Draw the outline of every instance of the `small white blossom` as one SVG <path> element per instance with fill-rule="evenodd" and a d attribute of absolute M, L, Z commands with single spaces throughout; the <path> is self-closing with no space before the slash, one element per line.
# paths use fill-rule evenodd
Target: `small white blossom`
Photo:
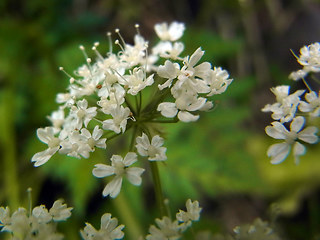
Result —
<path fill-rule="evenodd" d="M 142 183 L 141 174 L 145 171 L 143 168 L 135 167 L 128 167 L 137 161 L 137 154 L 133 152 L 129 152 L 124 159 L 118 155 L 113 155 L 111 158 L 111 166 L 103 164 L 96 164 L 92 172 L 95 177 L 101 178 L 109 176 L 115 175 L 112 181 L 107 184 L 103 191 L 103 196 L 107 196 L 110 195 L 110 197 L 115 198 L 120 192 L 122 184 L 122 180 L 125 175 L 131 184 L 138 186 Z"/>
<path fill-rule="evenodd" d="M 71 216 L 71 210 L 74 209 L 70 207 L 68 208 L 66 204 L 63 204 L 63 200 L 61 199 L 54 201 L 53 205 L 49 211 L 49 213 L 54 221 L 64 221 Z"/>
<path fill-rule="evenodd" d="M 271 115 L 274 120 L 280 120 L 280 122 L 288 122 L 292 120 L 295 116 L 297 108 L 300 102 L 300 96 L 306 91 L 302 90 L 298 90 L 294 93 L 289 95 L 289 91 L 290 87 L 285 85 L 286 86 L 278 86 L 270 90 L 275 94 L 277 103 L 272 104 L 268 104 L 261 110 L 264 112 L 272 112 L 272 115 Z"/>
<path fill-rule="evenodd" d="M 37 131 L 37 135 L 40 140 L 48 145 L 48 149 L 45 150 L 41 152 L 37 153 L 32 157 L 31 161 L 34 162 L 34 166 L 38 167 L 38 166 L 42 165 L 48 161 L 60 148 L 60 146 L 62 139 L 56 136 L 55 131 L 53 127 L 48 127 L 44 128 L 39 128 Z"/>
<path fill-rule="evenodd" d="M 200 217 L 200 213 L 202 209 L 202 208 L 199 207 L 199 202 L 197 201 L 192 202 L 191 199 L 188 199 L 186 203 L 186 206 L 187 212 L 183 211 L 184 210 L 179 210 L 179 213 L 176 214 L 176 217 L 179 222 L 183 222 L 186 223 L 190 221 L 198 221 Z"/>
<path fill-rule="evenodd" d="M 175 41 L 182 37 L 185 27 L 183 23 L 173 22 L 169 25 L 169 27 L 167 23 L 156 24 L 154 28 L 156 33 L 161 40 L 164 41 Z"/>
<path fill-rule="evenodd" d="M 215 66 L 214 70 L 212 70 L 210 71 L 210 75 L 209 77 L 205 79 L 208 85 L 210 86 L 211 90 L 208 96 L 211 96 L 216 94 L 220 94 L 226 91 L 227 87 L 230 85 L 233 80 L 234 79 L 229 79 L 229 75 L 227 71 L 222 69 L 221 67 L 216 68 Z"/>
<path fill-rule="evenodd" d="M 295 163 L 298 164 L 299 162 L 299 157 L 305 153 L 305 149 L 304 145 L 297 141 L 300 140 L 310 144 L 314 144 L 318 141 L 318 137 L 316 136 L 317 128 L 313 126 L 310 126 L 302 130 L 305 120 L 302 116 L 297 116 L 299 117 L 294 118 L 290 125 L 290 131 L 288 131 L 284 125 L 279 122 L 271 122 L 272 126 L 267 126 L 265 130 L 268 135 L 276 139 L 282 139 L 286 142 L 271 145 L 268 150 L 267 153 L 268 156 L 271 157 L 271 163 L 276 164 L 281 163 L 287 157 L 290 152 L 292 145 L 293 147 L 293 152 L 295 159 Z"/>
<path fill-rule="evenodd" d="M 125 132 L 127 123 L 127 119 L 128 119 L 130 114 L 130 110 L 128 107 L 124 108 L 123 106 L 118 106 L 110 111 L 110 115 L 111 114 L 113 118 L 112 119 L 108 119 L 103 121 L 103 129 L 107 130 L 111 130 L 118 134 L 118 133 L 122 132 L 123 133 Z"/>
<path fill-rule="evenodd" d="M 96 230 L 90 223 L 86 223 L 86 225 L 84 229 L 80 231 L 81 235 L 84 240 L 109 240 L 122 239 L 124 236 L 124 232 L 123 234 L 122 229 L 125 227 L 122 224 L 118 226 L 118 221 L 116 218 L 112 218 L 110 213 L 105 213 L 101 218 L 101 222 L 100 229 Z"/>
<path fill-rule="evenodd" d="M 6 231 L 11 233 L 13 239 L 18 240 L 22 239 L 29 240 L 62 240 L 64 236 L 56 231 L 56 225 L 55 221 L 65 220 L 70 217 L 71 213 L 70 212 L 72 208 L 67 208 L 65 204 L 58 206 L 63 200 L 59 200 L 54 203 L 54 205 L 49 212 L 44 205 L 37 206 L 32 210 L 32 214 L 30 216 L 28 211 L 24 208 L 20 208 L 17 210 L 10 216 L 10 211 L 8 207 L 5 208 L 1 207 L 0 210 L 0 228 L 2 227 L 1 231 Z"/>
<path fill-rule="evenodd" d="M 305 98 L 307 102 L 301 101 L 300 100 L 299 109 L 302 112 L 309 112 L 311 117 L 319 117 L 320 115 L 320 97 L 316 95 L 318 94 L 317 93 L 313 91 L 305 94 Z"/>
<path fill-rule="evenodd" d="M 181 230 L 177 220 L 173 221 L 168 217 L 167 218 L 166 216 L 161 219 L 156 219 L 155 221 L 159 228 L 153 225 L 150 226 L 149 231 L 150 234 L 146 236 L 146 240 L 177 240 L 181 238 Z"/>
<path fill-rule="evenodd" d="M 97 113 L 96 109 L 98 109 L 96 107 L 92 107 L 88 108 L 88 103 L 86 99 L 82 99 L 84 100 L 80 100 L 77 102 L 77 106 L 73 106 L 71 109 L 71 114 L 74 118 L 75 120 L 74 129 L 81 129 L 83 124 L 84 124 L 85 128 L 94 116 L 95 117 Z"/>
<path fill-rule="evenodd" d="M 106 138 L 101 138 L 101 137 L 103 134 L 103 130 L 99 128 L 98 124 L 94 129 L 92 133 L 92 135 L 86 128 L 82 128 L 81 131 L 81 135 L 92 150 L 93 152 L 95 148 L 95 147 L 102 148 L 106 149 Z"/>
<path fill-rule="evenodd" d="M 165 156 L 166 148 L 162 146 L 165 140 L 158 135 L 153 136 L 151 142 L 151 144 L 148 137 L 145 133 L 142 133 L 142 136 L 136 138 L 136 146 L 138 153 L 142 156 L 147 156 L 149 161 L 163 161 L 167 159 L 166 154 Z"/>

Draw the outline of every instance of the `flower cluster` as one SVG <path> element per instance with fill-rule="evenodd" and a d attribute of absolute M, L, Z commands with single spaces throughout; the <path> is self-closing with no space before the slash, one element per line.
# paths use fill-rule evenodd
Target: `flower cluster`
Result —
<path fill-rule="evenodd" d="M 67 208 L 66 204 L 63 204 L 63 200 L 58 200 L 54 202 L 54 204 L 49 211 L 44 205 L 36 206 L 30 214 L 25 208 L 20 208 L 11 215 L 9 207 L 3 208 L 2 206 L 0 209 L 0 227 L 2 227 L 2 231 L 6 231 L 12 233 L 12 239 L 19 240 L 58 240 L 63 239 L 63 234 L 56 232 L 56 223 L 60 221 L 64 221 L 70 217 L 72 208 Z"/>
<path fill-rule="evenodd" d="M 183 23 L 174 22 L 169 25 L 165 23 L 155 25 L 154 29 L 160 40 L 154 47 L 150 48 L 148 42 L 141 35 L 137 24 L 137 33 L 134 37 L 133 45 L 126 43 L 117 28 L 115 31 L 119 39 L 112 44 L 111 33 L 108 33 L 109 41 L 109 52 L 104 56 L 98 51 L 99 43 L 93 45 L 92 50 L 96 56 L 95 61 L 88 57 L 85 47 L 80 46 L 87 63 L 79 67 L 73 77 L 62 68 L 60 68 L 71 80 L 66 92 L 57 94 L 56 102 L 60 104 L 59 108 L 48 117 L 52 126 L 37 129 L 37 137 L 48 146 L 45 150 L 37 153 L 31 158 L 35 166 L 40 166 L 46 163 L 54 154 L 58 153 L 78 158 L 89 158 L 91 153 L 97 148 L 106 149 L 107 141 L 132 129 L 132 138 L 128 153 L 124 159 L 118 155 L 113 155 L 111 159 L 111 165 L 97 164 L 93 170 L 93 175 L 100 178 L 114 175 L 113 180 L 109 182 L 103 192 L 104 196 L 116 197 L 120 191 L 122 183 L 122 177 L 126 176 L 133 185 L 141 185 L 141 175 L 145 169 L 130 166 L 138 160 L 136 152 L 150 161 L 163 161 L 167 160 L 163 137 L 159 136 L 154 123 L 171 122 L 189 122 L 199 120 L 199 111 L 209 111 L 213 105 L 211 97 L 224 92 L 233 80 L 229 78 L 228 72 L 220 67 L 212 67 L 209 62 L 200 62 L 205 52 L 199 48 L 191 55 L 183 56 L 184 44 L 179 41 L 183 34 L 185 27 Z M 114 47 L 118 48 L 119 52 L 113 53 Z"/>
<path fill-rule="evenodd" d="M 290 74 L 289 78 L 295 80 L 302 79 L 308 90 L 298 90 L 290 94 L 290 86 L 285 85 L 276 87 L 271 89 L 276 97 L 276 103 L 272 104 L 268 104 L 261 110 L 265 112 L 272 112 L 271 116 L 275 121 L 265 128 L 266 134 L 273 138 L 285 140 L 284 142 L 271 145 L 266 153 L 271 159 L 271 163 L 276 164 L 281 163 L 289 154 L 292 147 L 296 165 L 299 163 L 299 157 L 305 154 L 306 150 L 305 146 L 302 143 L 314 144 L 318 142 L 318 137 L 316 134 L 318 131 L 315 120 L 320 117 L 320 102 L 319 93 L 312 91 L 305 78 L 309 73 L 320 71 L 320 43 L 315 43 L 308 46 L 304 46 L 300 51 L 302 56 L 297 57 L 299 63 L 304 66 L 304 68 Z"/>
<path fill-rule="evenodd" d="M 199 206 L 199 202 L 197 201 L 192 202 L 189 198 L 186 203 L 187 212 L 180 210 L 176 215 L 176 220 L 172 221 L 169 217 L 165 216 L 161 219 L 156 219 L 155 221 L 158 227 L 151 225 L 149 229 L 150 234 L 146 236 L 146 240 L 151 240 L 174 239 L 180 239 L 183 233 L 191 226 L 193 221 L 198 221 L 200 218 L 200 213 L 202 209 Z"/>

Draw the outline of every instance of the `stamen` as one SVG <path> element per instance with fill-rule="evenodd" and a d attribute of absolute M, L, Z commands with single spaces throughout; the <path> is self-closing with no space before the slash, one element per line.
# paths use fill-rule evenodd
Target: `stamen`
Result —
<path fill-rule="evenodd" d="M 129 82 L 115 69 L 111 68 L 110 69 L 120 76 L 125 82 Z"/>
<path fill-rule="evenodd" d="M 111 54 L 113 49 L 112 46 L 113 48 L 112 43 L 111 32 L 107 32 L 107 35 L 109 43 L 109 54 Z"/>
<path fill-rule="evenodd" d="M 142 35 L 140 33 L 139 27 L 141 26 L 139 24 L 135 24 L 135 27 L 138 35 Z"/>
<path fill-rule="evenodd" d="M 146 43 L 144 44 L 145 48 L 145 55 L 146 53 L 145 60 L 146 60 L 145 63 L 145 72 L 144 70 L 145 75 L 145 79 L 146 79 L 146 75 L 148 63 L 148 43 Z"/>
<path fill-rule="evenodd" d="M 32 216 L 32 196 L 31 191 L 32 193 L 32 188 L 29 187 L 27 190 L 28 195 L 29 209 L 29 216 Z"/>
<path fill-rule="evenodd" d="M 124 47 L 126 46 L 126 44 L 121 34 L 120 35 L 120 31 L 117 27 L 117 29 L 115 29 L 115 31 L 118 35 L 120 39 L 121 40 Z"/>
<path fill-rule="evenodd" d="M 125 52 L 125 51 L 121 44 L 120 45 L 118 38 L 115 42 L 115 44 L 119 46 L 122 51 Z"/>
<path fill-rule="evenodd" d="M 93 47 L 92 48 L 92 49 L 96 54 L 101 61 L 104 61 L 104 59 L 100 53 L 97 49 L 98 45 L 99 47 L 99 42 L 95 42 Z"/>
<path fill-rule="evenodd" d="M 92 69 L 90 64 L 91 62 L 91 60 L 88 56 L 83 45 L 80 45 L 79 48 L 82 52 L 86 60 L 90 73 L 91 76 L 92 74 Z"/>
<path fill-rule="evenodd" d="M 59 70 L 63 72 L 67 77 L 69 77 L 70 84 L 72 80 L 72 84 L 75 80 L 70 74 L 65 71 L 63 67 L 59 67 Z"/>

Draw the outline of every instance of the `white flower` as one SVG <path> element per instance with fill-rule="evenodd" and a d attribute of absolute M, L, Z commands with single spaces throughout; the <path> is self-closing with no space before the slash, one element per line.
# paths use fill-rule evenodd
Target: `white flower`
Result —
<path fill-rule="evenodd" d="M 308 72 L 319 72 L 320 70 L 320 43 L 317 42 L 303 47 L 300 50 L 300 57 L 297 59 L 300 64 L 304 66 L 304 70 Z"/>
<path fill-rule="evenodd" d="M 132 95 L 136 95 L 147 86 L 149 86 L 153 84 L 154 80 L 153 78 L 154 74 L 153 74 L 146 78 L 145 72 L 140 68 L 134 68 L 132 73 L 129 74 L 131 75 L 125 75 L 124 77 L 125 81 L 123 80 L 119 80 L 120 83 L 129 87 L 128 93 Z"/>
<path fill-rule="evenodd" d="M 173 22 L 172 22 L 169 27 L 167 23 L 156 24 L 154 28 L 156 33 L 161 40 L 163 41 L 167 41 L 167 40 L 171 41 L 175 41 L 182 37 L 185 27 L 183 23 Z"/>
<path fill-rule="evenodd" d="M 304 70 L 300 70 L 302 69 L 295 71 L 294 71 L 290 73 L 289 78 L 290 79 L 294 80 L 295 81 L 296 81 L 303 78 L 307 76 L 308 72 L 307 72 Z"/>
<path fill-rule="evenodd" d="M 275 120 L 280 120 L 280 122 L 288 122 L 292 120 L 295 116 L 296 111 L 298 106 L 300 102 L 300 95 L 301 95 L 306 91 L 302 90 L 298 90 L 294 93 L 293 94 L 289 94 L 289 86 L 283 85 L 285 86 L 278 86 L 270 90 L 275 94 L 277 102 L 273 104 L 268 104 L 261 110 L 264 112 L 273 112 L 271 116 Z"/>
<path fill-rule="evenodd" d="M 125 227 L 122 224 L 118 226 L 118 221 L 116 218 L 112 218 L 110 213 L 105 213 L 101 218 L 101 223 L 100 230 L 96 230 L 90 223 L 86 223 L 86 225 L 84 229 L 80 231 L 81 235 L 84 240 L 109 240 L 122 239 L 124 236 L 124 232 L 123 234 L 122 229 Z"/>
<path fill-rule="evenodd" d="M 70 131 L 72 132 L 67 132 L 64 134 L 68 135 L 68 139 L 62 142 L 61 145 L 60 153 L 62 154 L 66 154 L 69 156 L 75 157 L 77 158 L 81 158 L 81 156 L 85 158 L 89 158 L 92 148 L 88 145 L 87 140 L 85 143 L 84 138 L 78 131 Z"/>
<path fill-rule="evenodd" d="M 172 81 L 177 77 L 180 72 L 180 67 L 178 63 L 173 63 L 168 60 L 166 60 L 164 65 L 160 65 L 157 71 L 157 74 L 161 77 L 168 79 L 166 82 L 161 85 L 159 84 L 158 86 L 160 90 L 162 90 L 167 87 L 171 87 Z"/>
<path fill-rule="evenodd" d="M 84 100 L 80 100 L 77 102 L 77 106 L 73 106 L 71 109 L 71 114 L 75 119 L 75 123 L 74 128 L 79 130 L 80 128 L 81 130 L 83 123 L 85 127 L 86 127 L 93 117 L 95 117 L 97 113 L 96 109 L 98 109 L 96 107 L 92 107 L 88 108 L 88 103 L 86 99 L 82 99 Z"/>
<path fill-rule="evenodd" d="M 276 139 L 282 139 L 286 141 L 282 143 L 274 144 L 270 146 L 267 152 L 267 155 L 272 158 L 271 161 L 272 164 L 277 164 L 282 162 L 287 157 L 290 152 L 292 145 L 293 147 L 293 152 L 295 159 L 295 163 L 298 164 L 299 162 L 299 157 L 305 153 L 305 146 L 296 140 L 300 140 L 310 144 L 314 144 L 318 141 L 318 137 L 316 136 L 317 128 L 313 126 L 310 126 L 302 130 L 305 120 L 302 116 L 297 116 L 299 117 L 294 118 L 290 125 L 290 131 L 287 130 L 284 125 L 279 122 L 271 122 L 272 126 L 267 126 L 265 130 L 268 135 Z"/>
<path fill-rule="evenodd" d="M 177 115 L 179 120 L 183 121 L 184 122 L 189 122 L 196 121 L 199 119 L 199 115 L 194 115 L 189 112 L 190 111 L 195 111 L 200 110 L 205 106 L 206 102 L 206 98 L 196 98 L 195 96 L 187 95 L 182 95 L 182 96 L 177 99 L 176 99 L 175 103 L 165 102 L 159 104 L 157 110 L 160 111 L 163 116 L 170 118 L 174 117 Z"/>
<path fill-rule="evenodd" d="M 49 213 L 54 221 L 64 221 L 71 216 L 71 210 L 74 208 L 69 207 L 68 209 L 66 204 L 63 204 L 63 200 L 61 199 L 54 201 L 53 205 L 49 211 Z"/>
<path fill-rule="evenodd" d="M 86 128 L 82 128 L 81 131 L 81 135 L 92 150 L 93 152 L 95 148 L 95 147 L 102 148 L 106 149 L 106 138 L 104 138 L 100 139 L 103 133 L 103 130 L 99 128 L 98 124 L 94 129 L 92 135 Z"/>
<path fill-rule="evenodd" d="M 123 175 L 124 177 L 125 175 L 131 184 L 138 186 L 141 184 L 142 180 L 140 175 L 145 171 L 143 168 L 135 167 L 128 167 L 137 161 L 137 154 L 133 152 L 129 152 L 124 159 L 118 155 L 114 155 L 110 158 L 112 163 L 111 166 L 103 164 L 96 164 L 92 172 L 95 177 L 101 178 L 109 176 L 115 175 L 112 181 L 107 184 L 103 191 L 103 196 L 107 196 L 110 195 L 110 197 L 115 198 L 119 194 L 121 189 Z"/>
<path fill-rule="evenodd" d="M 142 136 L 136 138 L 136 142 L 137 142 L 136 146 L 138 153 L 142 156 L 147 156 L 149 161 L 163 161 L 167 159 L 166 154 L 165 156 L 166 148 L 162 146 L 165 140 L 158 135 L 153 136 L 153 137 L 150 143 L 149 139 L 145 133 L 142 133 Z"/>
<path fill-rule="evenodd" d="M 146 240 L 177 240 L 181 238 L 180 226 L 179 225 L 177 220 L 173 221 L 168 217 L 167 218 L 166 216 L 161 219 L 156 219 L 155 221 L 159 228 L 153 225 L 150 226 L 149 231 L 150 234 L 146 236 Z"/>
<path fill-rule="evenodd" d="M 190 221 L 198 221 L 200 217 L 200 213 L 202 209 L 202 208 L 199 207 L 199 202 L 197 201 L 192 202 L 191 199 L 188 199 L 186 203 L 186 206 L 187 212 L 183 211 L 184 210 L 179 210 L 179 213 L 176 214 L 176 217 L 179 222 L 184 222 L 186 223 Z"/>
<path fill-rule="evenodd" d="M 184 49 L 184 44 L 181 42 L 177 42 L 173 43 L 168 41 L 162 42 L 164 41 L 160 41 L 152 50 L 153 54 L 160 55 L 160 57 L 165 58 L 169 58 L 174 60 L 179 59 L 180 61 L 180 57 L 179 56 Z"/>
<path fill-rule="evenodd" d="M 229 75 L 227 71 L 222 69 L 221 67 L 216 68 L 215 66 L 214 70 L 211 70 L 210 73 L 210 77 L 205 79 L 208 85 L 210 86 L 211 90 L 208 96 L 211 96 L 216 94 L 220 94 L 226 91 L 227 87 L 230 85 L 233 80 L 234 79 L 229 79 Z"/>
<path fill-rule="evenodd" d="M 48 149 L 45 150 L 41 152 L 37 153 L 32 157 L 31 161 L 34 162 L 34 166 L 37 167 L 44 164 L 45 163 L 60 149 L 61 140 L 63 140 L 56 136 L 55 135 L 55 131 L 53 127 L 48 127 L 44 128 L 39 128 L 37 131 L 37 135 L 40 140 L 48 145 Z"/>
<path fill-rule="evenodd" d="M 66 208 L 63 204 L 60 212 L 61 216 L 57 215 L 57 211 L 53 214 L 47 210 L 47 208 L 43 205 L 34 207 L 30 216 L 25 208 L 20 208 L 17 210 L 10 217 L 10 211 L 8 207 L 5 208 L 1 207 L 0 210 L 0 227 L 2 227 L 1 231 L 6 231 L 11 233 L 12 237 L 11 239 L 15 239 L 19 240 L 21 239 L 32 240 L 30 239 L 39 240 L 62 240 L 64 236 L 56 231 L 56 224 L 54 221 L 64 220 L 71 216 L 70 208 Z M 69 211 L 67 215 L 65 211 Z M 63 219 L 60 218 L 63 214 Z M 58 202 L 63 200 L 59 200 L 55 202 Z"/>
<path fill-rule="evenodd" d="M 59 109 L 59 110 L 52 112 L 51 116 L 48 116 L 48 118 L 51 122 L 54 128 L 57 129 L 57 133 L 60 130 L 63 125 L 65 120 L 65 116 L 64 111 L 63 109 Z"/>
<path fill-rule="evenodd" d="M 113 118 L 112 119 L 108 119 L 103 121 L 103 129 L 107 130 L 111 130 L 118 134 L 121 132 L 124 133 L 126 129 L 127 121 L 128 118 L 130 114 L 130 110 L 128 107 L 124 108 L 123 106 L 119 106 L 115 108 L 110 110 L 110 114 L 111 114 Z"/>
<path fill-rule="evenodd" d="M 34 216 L 40 224 L 41 223 L 47 223 L 51 221 L 52 220 L 52 216 L 50 215 L 48 211 L 44 205 L 42 205 L 35 207 L 32 211 L 32 216 Z"/>
<path fill-rule="evenodd" d="M 317 93 L 313 91 L 305 94 L 305 98 L 307 102 L 301 101 L 300 100 L 299 109 L 302 112 L 310 112 L 310 116 L 315 117 L 319 117 L 320 115 L 320 97 L 316 95 L 318 94 Z"/>

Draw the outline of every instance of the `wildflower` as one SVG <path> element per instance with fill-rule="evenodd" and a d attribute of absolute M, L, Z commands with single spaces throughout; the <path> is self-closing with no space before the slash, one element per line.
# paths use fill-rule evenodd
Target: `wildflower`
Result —
<path fill-rule="evenodd" d="M 6 231 L 11 233 L 13 237 L 12 239 L 18 239 L 51 240 L 58 240 L 63 239 L 63 235 L 56 231 L 56 222 L 60 221 L 65 220 L 70 217 L 72 208 L 67 208 L 66 204 L 62 204 L 64 200 L 56 200 L 49 211 L 44 205 L 36 206 L 32 211 L 30 216 L 25 208 L 20 208 L 17 210 L 10 216 L 10 210 L 7 206 L 6 208 L 0 207 L 0 227 L 2 227 L 2 231 Z"/>
<path fill-rule="evenodd" d="M 299 157 L 305 153 L 305 149 L 304 145 L 297 141 L 300 140 L 310 144 L 315 144 L 319 138 L 315 135 L 318 130 L 315 126 L 310 126 L 302 130 L 305 120 L 302 116 L 298 116 L 291 121 L 290 128 L 289 132 L 284 125 L 279 122 L 271 122 L 272 126 L 267 126 L 265 130 L 268 135 L 276 139 L 282 139 L 286 142 L 271 145 L 267 151 L 267 155 L 272 158 L 271 161 L 272 164 L 277 164 L 282 162 L 287 157 L 290 152 L 292 145 L 293 147 L 293 152 L 296 164 L 300 163 L 299 162 Z"/>
<path fill-rule="evenodd" d="M 143 168 L 135 167 L 128 167 L 137 161 L 137 154 L 133 152 L 128 152 L 124 159 L 118 155 L 113 155 L 111 158 L 111 166 L 103 164 L 96 164 L 92 172 L 95 177 L 101 178 L 109 176 L 115 175 L 112 181 L 107 184 L 103 191 L 103 196 L 107 196 L 110 195 L 110 197 L 115 198 L 120 192 L 122 184 L 122 179 L 125 175 L 131 184 L 138 186 L 142 183 L 141 174 L 145 171 Z"/>
<path fill-rule="evenodd" d="M 106 148 L 106 138 L 104 138 L 100 139 L 103 133 L 103 130 L 99 128 L 98 124 L 94 129 L 92 134 L 85 128 L 81 129 L 81 135 L 85 140 L 85 141 L 90 148 L 94 151 L 95 147 L 102 148 Z"/>
<path fill-rule="evenodd" d="M 303 69 L 295 72 L 292 72 L 288 77 L 296 81 L 303 78 L 310 72 L 320 72 L 320 43 L 316 42 L 307 46 L 303 46 L 300 50 L 300 55 L 301 56 L 297 57 L 297 61 L 303 66 Z"/>
<path fill-rule="evenodd" d="M 300 100 L 299 109 L 302 112 L 309 112 L 311 117 L 319 117 L 320 115 L 320 97 L 316 95 L 318 94 L 317 93 L 313 91 L 305 94 L 305 98 L 307 102 L 301 101 Z"/>
<path fill-rule="evenodd" d="M 173 22 L 169 25 L 169 27 L 167 23 L 156 24 L 154 28 L 156 33 L 161 40 L 163 41 L 167 41 L 167 40 L 171 41 L 175 41 L 182 37 L 185 27 L 183 23 Z"/>
<path fill-rule="evenodd" d="M 278 86 L 270 90 L 274 93 L 275 97 L 276 95 L 276 100 L 277 102 L 271 105 L 272 104 L 268 104 L 261 110 L 264 112 L 272 112 L 272 115 L 271 115 L 274 120 L 280 120 L 280 122 L 288 122 L 292 120 L 295 116 L 297 108 L 300 102 L 300 96 L 306 91 L 302 90 L 298 90 L 294 93 L 293 94 L 289 94 L 289 92 L 290 86 L 285 85 L 283 86 Z"/>
<path fill-rule="evenodd" d="M 171 240 L 175 240 L 180 239 L 181 235 L 180 228 L 177 220 L 173 221 L 168 217 L 167 218 L 166 216 L 161 219 L 156 219 L 155 221 L 159 228 L 153 225 L 150 226 L 149 231 L 150 234 L 146 236 L 146 240 L 167 240 L 165 239 Z"/>
<path fill-rule="evenodd" d="M 147 156 L 149 161 L 163 161 L 167 159 L 166 154 L 165 156 L 166 148 L 162 146 L 165 140 L 158 135 L 153 136 L 151 142 L 151 144 L 148 137 L 145 133 L 142 133 L 142 136 L 136 138 L 136 142 L 137 142 L 136 146 L 138 153 L 142 156 Z"/>
<path fill-rule="evenodd" d="M 71 116 L 73 116 L 75 120 L 74 130 L 75 129 L 81 129 L 83 124 L 86 128 L 92 118 L 96 116 L 97 112 L 96 111 L 97 108 L 96 107 L 92 107 L 88 108 L 88 103 L 86 99 L 82 99 L 84 100 L 80 100 L 77 102 L 77 106 L 73 106 L 71 109 Z"/>
<path fill-rule="evenodd" d="M 48 161 L 60 148 L 60 146 L 62 139 L 56 136 L 55 131 L 53 127 L 47 127 L 45 128 L 39 128 L 37 131 L 37 135 L 40 140 L 48 145 L 48 149 L 45 150 L 41 152 L 37 153 L 32 157 L 31 161 L 36 163 L 34 165 L 35 167 L 42 165 Z"/>
<path fill-rule="evenodd" d="M 122 229 L 125 227 L 122 224 L 118 226 L 118 221 L 116 218 L 112 218 L 110 213 L 105 213 L 101 218 L 101 222 L 100 229 L 96 230 L 90 223 L 86 223 L 86 225 L 83 230 L 79 231 L 81 235 L 84 240 L 107 240 L 122 239 L 124 236 L 124 232 L 123 234 Z"/>
<path fill-rule="evenodd" d="M 222 69 L 221 67 L 216 68 L 215 66 L 213 71 L 211 69 L 209 77 L 205 79 L 207 83 L 210 87 L 210 93 L 207 95 L 210 96 L 217 94 L 220 94 L 226 91 L 227 87 L 230 85 L 233 80 L 231 79 L 229 79 L 229 75 L 227 71 Z"/>
<path fill-rule="evenodd" d="M 191 199 L 188 199 L 186 203 L 187 212 L 183 211 L 184 210 L 179 210 L 179 213 L 176 214 L 176 217 L 179 222 L 197 221 L 198 221 L 200 217 L 200 213 L 202 209 L 202 208 L 199 207 L 199 202 L 197 201 L 192 202 Z"/>
<path fill-rule="evenodd" d="M 124 133 L 126 129 L 127 121 L 128 118 L 130 114 L 130 110 L 128 107 L 124 108 L 123 106 L 119 106 L 115 108 L 110 110 L 110 114 L 112 115 L 113 119 L 104 120 L 103 123 L 103 129 L 107 130 L 111 130 L 118 134 L 121 132 Z"/>

